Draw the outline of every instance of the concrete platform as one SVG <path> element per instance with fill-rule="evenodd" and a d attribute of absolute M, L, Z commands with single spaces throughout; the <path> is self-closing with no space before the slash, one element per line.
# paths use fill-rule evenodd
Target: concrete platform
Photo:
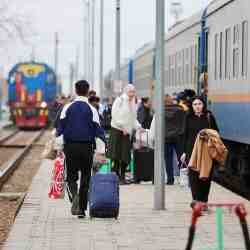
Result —
<path fill-rule="evenodd" d="M 153 210 L 153 186 L 150 184 L 130 185 L 121 187 L 121 203 L 120 216 L 118 220 L 110 219 L 78 219 L 70 214 L 70 205 L 67 199 L 63 200 L 50 200 L 47 195 L 52 167 L 51 161 L 45 160 L 33 182 L 33 183 L 16 220 L 13 228 L 3 250 L 121 250 L 180 250 L 185 248 L 191 217 L 191 210 L 189 206 L 191 198 L 189 190 L 184 189 L 177 185 L 173 186 L 166 186 L 166 210 L 161 212 Z M 199 220 L 197 234 L 193 249 L 201 250 L 210 249 L 215 249 L 214 244 L 216 240 L 215 215 L 213 211 L 211 214 L 204 216 Z M 224 217 L 224 231 L 225 249 L 235 250 L 244 249 L 244 243 L 238 220 L 234 215 L 225 212 Z M 213 183 L 211 195 L 211 201 L 222 202 L 244 202 L 249 209 L 249 202 L 214 184 Z"/>

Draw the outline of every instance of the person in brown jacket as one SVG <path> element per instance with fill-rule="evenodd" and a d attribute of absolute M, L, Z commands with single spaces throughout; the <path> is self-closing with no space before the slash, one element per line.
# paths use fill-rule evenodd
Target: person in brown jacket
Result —
<path fill-rule="evenodd" d="M 196 138 L 200 131 L 204 129 L 212 129 L 218 131 L 218 127 L 217 126 L 216 121 L 212 113 L 206 109 L 206 104 L 202 97 L 197 96 L 193 98 L 192 103 L 191 109 L 187 115 L 184 123 L 183 146 L 183 153 L 181 157 L 181 161 L 186 163 L 188 165 L 192 154 L 195 143 Z M 212 169 L 208 177 L 204 178 L 200 178 L 199 172 L 189 167 L 189 182 L 191 189 L 193 201 L 191 204 L 192 208 L 196 201 L 207 203 L 211 184 Z"/>
<path fill-rule="evenodd" d="M 196 139 L 194 147 L 192 153 L 191 158 L 189 162 L 188 167 L 195 171 L 199 173 L 199 177 L 200 179 L 205 178 L 209 178 L 210 175 L 212 170 L 213 162 L 215 160 L 221 168 L 224 167 L 225 162 L 227 157 L 228 151 L 221 139 L 218 132 L 216 130 L 210 129 L 204 129 L 199 132 L 199 133 Z"/>

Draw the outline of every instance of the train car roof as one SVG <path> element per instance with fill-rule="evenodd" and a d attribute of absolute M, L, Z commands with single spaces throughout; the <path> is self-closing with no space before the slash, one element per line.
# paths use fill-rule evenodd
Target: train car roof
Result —
<path fill-rule="evenodd" d="M 193 15 L 182 20 L 175 24 L 171 27 L 169 29 L 165 36 L 165 41 L 168 41 L 172 39 L 183 32 L 184 32 L 188 29 L 198 24 L 200 24 L 204 11 L 206 10 L 206 16 L 208 16 L 219 10 L 219 9 L 228 4 L 236 0 L 212 0 L 214 1 L 210 2 L 206 9 L 204 9 L 198 12 Z M 147 53 L 151 52 L 155 47 L 155 43 L 156 42 L 152 41 L 150 42 L 145 44 L 137 50 L 133 56 L 131 56 L 131 60 L 135 60 Z M 121 67 L 122 68 L 124 68 L 127 64 L 128 63 L 123 63 Z"/>

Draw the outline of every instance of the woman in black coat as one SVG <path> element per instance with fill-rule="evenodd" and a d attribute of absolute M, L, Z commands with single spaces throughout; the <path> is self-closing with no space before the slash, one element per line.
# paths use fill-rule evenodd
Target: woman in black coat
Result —
<path fill-rule="evenodd" d="M 186 117 L 184 124 L 183 147 L 183 153 L 181 157 L 181 161 L 188 163 L 191 157 L 196 138 L 199 132 L 203 129 L 213 129 L 218 131 L 217 123 L 212 113 L 206 109 L 206 104 L 202 97 L 197 96 L 193 98 L 192 102 L 192 106 L 189 113 Z M 207 203 L 211 184 L 211 176 L 206 179 L 199 179 L 199 173 L 189 168 L 189 181 L 191 189 L 193 201 L 191 204 L 192 208 L 196 201 Z"/>

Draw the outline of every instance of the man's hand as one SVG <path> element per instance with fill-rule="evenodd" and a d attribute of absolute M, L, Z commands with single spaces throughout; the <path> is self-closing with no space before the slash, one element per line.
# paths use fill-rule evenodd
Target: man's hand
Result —
<path fill-rule="evenodd" d="M 186 153 L 183 153 L 181 157 L 180 156 L 180 160 L 183 164 L 185 162 L 186 158 Z"/>
<path fill-rule="evenodd" d="M 125 135 L 125 136 L 129 134 L 127 130 L 125 129 L 121 130 L 123 131 L 123 135 Z"/>

